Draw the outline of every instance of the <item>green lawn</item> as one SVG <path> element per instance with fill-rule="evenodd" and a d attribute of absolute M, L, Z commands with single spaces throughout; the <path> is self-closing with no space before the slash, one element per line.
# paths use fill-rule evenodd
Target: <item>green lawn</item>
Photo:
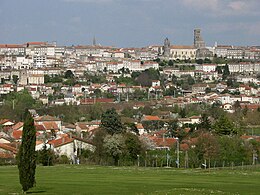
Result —
<path fill-rule="evenodd" d="M 177 170 L 173 168 L 148 168 L 126 167 L 107 167 L 76 165 L 59 165 L 51 167 L 46 167 L 38 166 L 36 178 L 37 184 L 32 190 L 28 191 L 33 194 L 93 194 L 153 194 L 190 194 L 194 195 L 209 194 L 260 194 L 260 169 L 244 170 L 212 170 L 188 169 Z M 0 194 L 21 194 L 21 189 L 18 177 L 18 171 L 16 166 L 0 166 Z"/>

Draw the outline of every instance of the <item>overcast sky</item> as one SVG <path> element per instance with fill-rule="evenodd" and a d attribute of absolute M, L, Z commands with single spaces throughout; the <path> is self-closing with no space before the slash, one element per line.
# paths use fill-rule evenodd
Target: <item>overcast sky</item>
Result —
<path fill-rule="evenodd" d="M 165 37 L 169 38 L 172 44 L 192 45 L 193 41 L 193 28 L 202 28 L 202 35 L 208 46 L 213 45 L 215 41 L 221 44 L 246 45 L 260 45 L 260 0 L 0 0 L 0 43 L 22 43 L 30 41 L 57 41 L 58 45 L 64 45 L 91 44 L 95 35 L 98 44 L 105 45 L 110 45 L 120 47 L 138 47 L 162 44 Z"/>

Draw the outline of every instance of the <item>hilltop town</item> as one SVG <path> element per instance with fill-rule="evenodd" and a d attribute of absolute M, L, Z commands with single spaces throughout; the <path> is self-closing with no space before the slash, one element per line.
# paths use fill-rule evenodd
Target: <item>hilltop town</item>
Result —
<path fill-rule="evenodd" d="M 60 46 L 56 43 L 42 42 L 30 42 L 23 44 L 0 44 L 0 119 L 0 154 L 2 159 L 13 159 L 16 155 L 18 146 L 21 140 L 23 126 L 22 115 L 25 108 L 29 108 L 31 113 L 34 117 L 37 134 L 37 143 L 36 150 L 40 151 L 46 143 L 57 155 L 64 155 L 74 164 L 81 154 L 82 149 L 93 152 L 97 146 L 94 140 L 95 135 L 101 124 L 102 114 L 113 107 L 120 116 L 126 130 L 138 136 L 149 149 L 157 150 L 176 148 L 183 152 L 183 161 L 182 166 L 187 166 L 185 158 L 185 152 L 197 145 L 201 139 L 212 140 L 216 139 L 208 132 L 213 132 L 219 135 L 238 135 L 243 140 L 253 140 L 259 143 L 260 139 L 259 134 L 251 129 L 260 127 L 259 117 L 260 109 L 260 46 L 243 46 L 221 45 L 216 44 L 212 47 L 207 47 L 202 37 L 200 29 L 194 29 L 194 45 L 173 45 L 167 37 L 162 45 L 152 45 L 141 48 L 119 48 L 97 44 L 95 37 L 92 45 Z M 259 148 L 259 144 L 253 149 L 244 149 L 251 152 L 246 162 L 255 163 Z M 217 124 L 226 120 L 232 125 L 225 129 L 217 128 Z M 193 162 L 196 167 L 201 161 Z M 227 118 L 220 118 L 223 114 Z M 179 158 L 177 164 L 179 166 Z"/>

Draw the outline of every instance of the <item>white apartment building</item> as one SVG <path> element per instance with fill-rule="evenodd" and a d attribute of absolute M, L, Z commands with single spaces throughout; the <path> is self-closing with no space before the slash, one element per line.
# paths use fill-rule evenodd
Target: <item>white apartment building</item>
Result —
<path fill-rule="evenodd" d="M 259 72 L 260 70 L 260 63 L 252 64 L 254 63 L 241 63 L 237 64 L 230 64 L 228 65 L 229 69 L 230 72 L 233 73 L 251 72 Z"/>
<path fill-rule="evenodd" d="M 206 72 L 214 72 L 216 69 L 217 65 L 215 64 L 200 64 L 202 65 L 199 64 L 195 66 L 195 70 L 200 70 Z"/>
<path fill-rule="evenodd" d="M 13 44 L 0 44 L 0 54 L 3 55 L 10 55 L 21 56 L 25 55 L 25 47 L 23 45 Z"/>
<path fill-rule="evenodd" d="M 231 49 L 232 47 L 233 46 L 225 45 L 218 45 L 220 46 L 216 46 L 215 49 L 214 53 L 218 56 L 216 57 L 222 57 L 223 58 L 227 57 L 228 53 L 228 49 Z"/>

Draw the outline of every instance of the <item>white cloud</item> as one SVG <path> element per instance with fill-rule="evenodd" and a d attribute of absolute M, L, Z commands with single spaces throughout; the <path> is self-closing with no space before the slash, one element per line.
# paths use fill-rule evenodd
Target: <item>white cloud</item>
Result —
<path fill-rule="evenodd" d="M 192 8 L 202 10 L 217 10 L 219 6 L 219 0 L 182 0 L 181 2 L 186 6 Z"/>
<path fill-rule="evenodd" d="M 239 0 L 191 0 L 180 0 L 180 1 L 185 7 L 190 8 L 195 11 L 204 11 L 206 14 L 217 17 L 226 16 L 230 16 L 235 15 L 233 16 L 242 15 L 259 15 L 260 13 L 258 9 L 259 9 L 260 5 L 260 1 L 258 0 L 249 0 L 245 1 Z"/>
<path fill-rule="evenodd" d="M 234 2 L 230 2 L 228 6 L 229 7 L 233 10 L 236 11 L 240 11 L 246 8 L 248 4 L 246 2 L 240 1 L 232 1 Z"/>

